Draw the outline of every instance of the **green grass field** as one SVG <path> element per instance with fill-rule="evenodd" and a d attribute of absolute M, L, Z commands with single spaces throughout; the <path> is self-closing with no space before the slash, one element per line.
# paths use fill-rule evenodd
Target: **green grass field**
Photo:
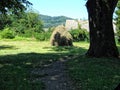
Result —
<path fill-rule="evenodd" d="M 62 57 L 66 56 L 71 57 L 67 63 L 66 64 L 68 68 L 69 74 L 73 81 L 77 89 L 84 90 L 112 90 L 116 87 L 119 82 L 120 84 L 120 60 L 116 59 L 108 58 L 110 59 L 102 58 L 98 58 L 100 59 L 94 58 L 88 58 L 84 56 L 84 54 L 87 50 L 89 46 L 89 44 L 85 42 L 75 43 L 74 42 L 74 47 L 52 47 L 49 42 L 30 41 L 23 40 L 19 41 L 7 40 L 0 40 L 1 43 L 0 46 L 0 89 L 3 90 L 42 90 L 45 88 L 44 83 L 40 82 L 31 82 L 33 81 L 31 80 L 36 78 L 36 76 L 30 74 L 31 69 L 36 68 L 40 68 L 44 65 L 55 61 Z"/>

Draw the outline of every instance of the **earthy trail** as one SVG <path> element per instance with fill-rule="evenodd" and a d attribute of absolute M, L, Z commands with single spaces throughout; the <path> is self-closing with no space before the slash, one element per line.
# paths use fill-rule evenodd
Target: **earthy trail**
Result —
<path fill-rule="evenodd" d="M 37 80 L 41 80 L 44 84 L 45 82 L 46 88 L 45 90 L 75 90 L 73 87 L 72 83 L 67 73 L 65 63 L 67 60 L 60 60 L 55 62 L 54 62 L 49 65 L 44 67 L 45 68 L 40 69 L 36 69 L 32 71 L 32 73 L 40 75 L 43 75 L 43 77 L 37 79 Z"/>

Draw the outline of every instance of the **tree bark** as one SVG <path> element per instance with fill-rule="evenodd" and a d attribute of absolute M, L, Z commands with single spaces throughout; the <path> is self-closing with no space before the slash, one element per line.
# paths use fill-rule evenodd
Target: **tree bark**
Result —
<path fill-rule="evenodd" d="M 86 5 L 88 12 L 89 23 L 90 35 L 90 46 L 86 54 L 87 56 L 94 57 L 118 57 L 119 53 L 117 48 L 116 45 L 114 36 L 113 23 L 112 24 L 113 13 L 115 9 L 116 5 L 118 1 L 119 0 L 88 0 L 86 4 Z"/>

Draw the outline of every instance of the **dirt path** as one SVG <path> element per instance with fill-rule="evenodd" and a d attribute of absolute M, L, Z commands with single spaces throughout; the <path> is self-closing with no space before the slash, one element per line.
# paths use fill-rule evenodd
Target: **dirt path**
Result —
<path fill-rule="evenodd" d="M 68 75 L 66 70 L 64 69 L 66 69 L 65 62 L 68 60 L 60 60 L 55 62 L 54 62 L 49 65 L 44 67 L 45 68 L 39 69 L 38 68 L 34 70 L 33 71 L 32 73 L 40 75 L 43 75 L 43 77 L 37 79 L 37 80 L 41 80 L 44 84 L 45 82 L 46 88 L 45 90 L 75 90 L 73 87 L 72 83 Z"/>

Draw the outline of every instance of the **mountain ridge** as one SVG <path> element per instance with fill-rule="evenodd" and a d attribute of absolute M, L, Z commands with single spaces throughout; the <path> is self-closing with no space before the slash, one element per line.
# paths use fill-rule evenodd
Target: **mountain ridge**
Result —
<path fill-rule="evenodd" d="M 40 16 L 40 18 L 43 22 L 44 28 L 56 27 L 57 26 L 63 24 L 64 25 L 66 21 L 66 20 L 70 19 L 68 20 L 74 20 L 76 19 L 65 16 L 52 16 L 40 14 L 39 18 Z"/>

